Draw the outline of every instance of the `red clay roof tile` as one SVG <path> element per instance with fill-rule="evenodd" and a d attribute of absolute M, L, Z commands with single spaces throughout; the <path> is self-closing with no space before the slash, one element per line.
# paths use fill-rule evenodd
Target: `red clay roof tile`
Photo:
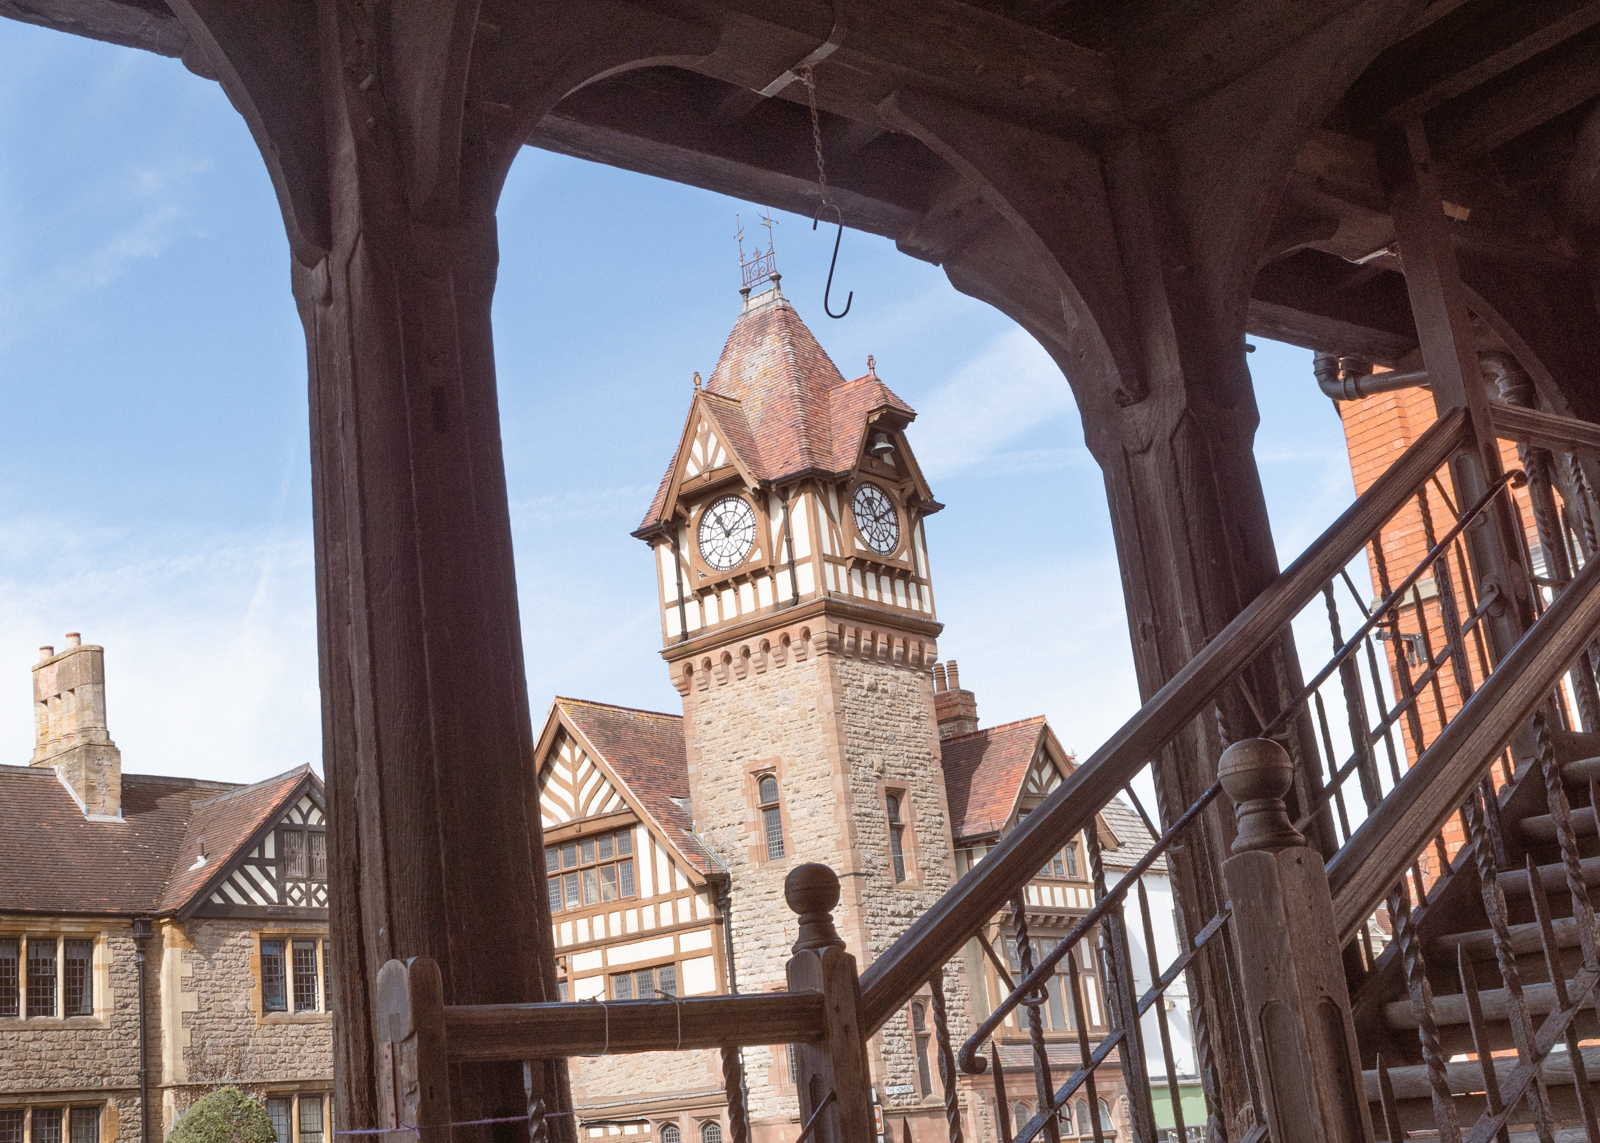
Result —
<path fill-rule="evenodd" d="M 694 835 L 689 814 L 674 799 L 690 798 L 686 751 L 681 716 L 560 697 L 554 700 L 567 718 L 679 851 L 703 874 L 719 872 L 721 867 Z"/>
<path fill-rule="evenodd" d="M 786 298 L 774 288 L 770 298 L 753 302 L 737 319 L 704 391 L 729 443 L 746 470 L 757 479 L 777 482 L 810 470 L 841 474 L 855 468 L 870 413 L 880 408 L 893 408 L 909 419 L 916 414 L 873 373 L 847 381 Z M 650 529 L 661 521 L 672 479 L 682 457 L 674 456 L 639 530 Z"/>
<path fill-rule="evenodd" d="M 1038 717 L 979 730 L 971 734 L 945 740 L 941 745 L 943 769 L 955 840 L 999 832 L 1006 824 L 1045 729 L 1045 717 Z"/>

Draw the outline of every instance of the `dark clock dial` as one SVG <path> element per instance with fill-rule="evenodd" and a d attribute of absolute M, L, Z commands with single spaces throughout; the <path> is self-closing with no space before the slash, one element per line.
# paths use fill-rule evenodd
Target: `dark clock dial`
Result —
<path fill-rule="evenodd" d="M 755 534 L 755 517 L 752 507 L 743 499 L 736 496 L 728 496 L 713 502 L 702 514 L 698 528 L 698 544 L 701 555 L 709 566 L 718 571 L 730 570 L 743 562 L 751 551 Z"/>
<path fill-rule="evenodd" d="M 896 508 L 886 493 L 874 483 L 863 483 L 856 489 L 852 503 L 853 514 L 858 532 L 872 550 L 885 555 L 893 553 L 898 546 L 900 538 L 900 525 Z"/>

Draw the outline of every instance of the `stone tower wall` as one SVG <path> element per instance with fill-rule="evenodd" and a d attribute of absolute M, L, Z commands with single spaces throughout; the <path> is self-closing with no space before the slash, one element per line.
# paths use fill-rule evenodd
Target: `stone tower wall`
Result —
<path fill-rule="evenodd" d="M 834 921 L 862 970 L 955 880 L 930 672 L 936 651 L 931 640 L 892 631 L 864 629 L 817 615 L 677 665 L 673 673 L 684 696 L 689 773 L 696 830 L 730 871 L 736 972 L 741 992 L 782 989 L 797 922 L 783 898 L 783 881 L 796 865 L 813 861 L 829 864 L 841 877 L 842 897 Z M 783 1053 L 751 1048 L 745 1052 L 752 1121 L 794 1116 L 796 1103 Z M 873 1040 L 874 1073 L 885 1107 L 918 1104 L 921 1096 L 888 1097 L 883 1088 L 916 1084 L 916 1065 L 908 1018 L 897 1014 Z M 767 860 L 755 776 L 770 769 L 779 779 L 786 849 L 783 859 Z M 892 789 L 904 792 L 908 879 L 895 885 L 889 853 L 885 793 Z M 953 1012 L 966 1010 L 966 987 L 961 973 L 950 973 L 947 982 Z"/>

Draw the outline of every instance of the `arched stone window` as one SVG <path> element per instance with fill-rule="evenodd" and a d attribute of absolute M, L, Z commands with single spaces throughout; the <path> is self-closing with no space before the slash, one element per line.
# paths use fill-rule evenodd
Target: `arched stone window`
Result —
<path fill-rule="evenodd" d="M 769 773 L 758 777 L 758 800 L 762 817 L 763 837 L 765 843 L 767 858 L 771 860 L 781 859 L 786 855 L 786 851 L 779 800 L 779 787 L 776 777 Z"/>
<path fill-rule="evenodd" d="M 703 1124 L 701 1130 L 701 1143 L 722 1143 L 722 1130 L 720 1124 L 714 1121 L 710 1121 Z"/>

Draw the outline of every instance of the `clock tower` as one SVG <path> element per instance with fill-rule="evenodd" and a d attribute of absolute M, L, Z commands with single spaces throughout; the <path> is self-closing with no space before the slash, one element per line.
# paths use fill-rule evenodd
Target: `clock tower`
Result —
<path fill-rule="evenodd" d="M 773 272 L 763 293 L 745 290 L 743 307 L 708 382 L 696 385 L 678 446 L 637 536 L 652 546 L 658 574 L 663 657 L 683 703 L 692 823 L 698 840 L 729 873 L 734 972 L 740 992 L 782 988 L 793 923 L 782 897 L 784 877 L 798 863 L 824 861 L 841 876 L 837 929 L 863 969 L 956 880 L 934 697 L 937 622 L 924 521 L 939 508 L 906 440 L 915 413 L 878 378 L 871 357 L 864 374 L 847 381 L 781 292 Z M 773 1121 L 794 1114 L 795 1096 L 784 1055 L 752 1048 L 745 1055 L 752 1119 Z M 902 1013 L 871 1042 L 872 1066 L 881 1097 L 916 1083 L 918 1032 Z M 951 1013 L 967 1011 L 964 974 L 950 973 Z"/>

